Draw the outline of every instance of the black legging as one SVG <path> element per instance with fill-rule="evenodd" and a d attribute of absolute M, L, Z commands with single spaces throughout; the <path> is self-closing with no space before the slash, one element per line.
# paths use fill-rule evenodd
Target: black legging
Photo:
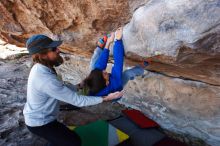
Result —
<path fill-rule="evenodd" d="M 57 146 L 79 146 L 81 145 L 81 141 L 79 136 L 73 131 L 70 130 L 64 125 L 63 124 L 56 121 L 54 121 L 45 125 L 36 127 L 31 127 L 27 126 L 28 129 L 33 133 L 47 140 L 50 144 L 50 145 Z"/>

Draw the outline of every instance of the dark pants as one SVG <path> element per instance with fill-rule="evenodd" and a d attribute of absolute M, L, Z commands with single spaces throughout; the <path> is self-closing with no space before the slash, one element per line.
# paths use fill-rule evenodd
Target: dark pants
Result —
<path fill-rule="evenodd" d="M 28 129 L 33 133 L 47 140 L 50 144 L 50 145 L 55 146 L 79 146 L 81 145 L 81 141 L 79 136 L 73 131 L 70 130 L 64 125 L 63 124 L 56 121 L 54 121 L 52 122 L 42 126 L 35 127 L 31 127 L 27 126 Z"/>

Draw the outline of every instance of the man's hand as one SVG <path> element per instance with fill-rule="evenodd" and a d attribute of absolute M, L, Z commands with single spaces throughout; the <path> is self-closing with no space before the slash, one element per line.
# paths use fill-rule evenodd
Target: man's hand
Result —
<path fill-rule="evenodd" d="M 122 38 L 123 32 L 123 28 L 121 27 L 117 29 L 115 33 L 115 39 L 117 40 L 121 40 Z"/>
<path fill-rule="evenodd" d="M 117 99 L 123 96 L 123 94 L 121 90 L 120 92 L 119 91 L 112 93 L 108 94 L 108 96 L 104 96 L 103 101 L 110 101 L 116 99 Z"/>
<path fill-rule="evenodd" d="M 105 48 L 108 49 L 109 49 L 110 44 L 114 41 L 114 35 L 113 31 L 110 35 L 110 37 L 108 37 Z"/>
<path fill-rule="evenodd" d="M 80 83 L 76 85 L 78 91 L 78 89 L 83 89 L 83 88 L 85 84 L 84 80 L 83 82 L 82 80 Z"/>

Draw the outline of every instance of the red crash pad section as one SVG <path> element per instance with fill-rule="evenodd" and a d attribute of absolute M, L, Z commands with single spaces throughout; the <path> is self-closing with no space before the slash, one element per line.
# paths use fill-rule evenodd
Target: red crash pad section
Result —
<path fill-rule="evenodd" d="M 133 109 L 129 110 L 124 110 L 121 112 L 127 116 L 127 117 L 141 128 L 148 128 L 159 127 L 159 124 L 158 124 L 154 121 L 145 116 L 144 114 L 137 110 Z"/>

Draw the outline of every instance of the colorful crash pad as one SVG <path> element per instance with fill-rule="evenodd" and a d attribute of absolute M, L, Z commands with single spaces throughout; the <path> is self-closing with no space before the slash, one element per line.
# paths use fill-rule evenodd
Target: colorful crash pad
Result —
<path fill-rule="evenodd" d="M 129 110 L 124 110 L 121 112 L 127 116 L 127 117 L 141 128 L 148 128 L 159 127 L 159 124 L 158 124 L 154 121 L 145 116 L 144 114 L 137 110 L 133 109 Z"/>
<path fill-rule="evenodd" d="M 100 120 L 97 121 L 83 126 L 76 127 L 72 126 L 69 126 L 70 129 L 75 131 L 80 137 L 82 141 L 82 146 L 114 146 L 128 139 L 129 137 L 128 135 L 116 128 L 110 124 L 104 121 Z"/>
<path fill-rule="evenodd" d="M 113 125 L 115 127 L 119 129 L 129 135 L 130 143 L 134 146 L 152 146 L 157 142 L 161 140 L 165 137 L 165 134 L 164 134 L 156 128 L 141 128 L 136 124 L 130 120 L 126 117 L 123 116 L 116 119 L 109 121 L 109 123 Z M 124 146 L 123 144 L 122 146 Z"/>

